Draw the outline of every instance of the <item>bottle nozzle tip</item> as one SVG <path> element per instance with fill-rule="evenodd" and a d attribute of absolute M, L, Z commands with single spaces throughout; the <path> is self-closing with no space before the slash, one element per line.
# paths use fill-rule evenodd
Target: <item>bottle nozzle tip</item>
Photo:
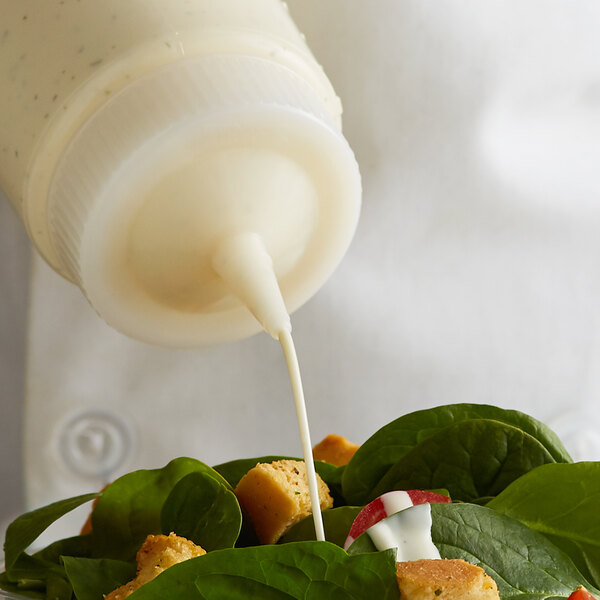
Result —
<path fill-rule="evenodd" d="M 282 331 L 291 332 L 291 323 L 274 270 L 272 259 L 260 235 L 252 231 L 225 237 L 218 245 L 212 257 L 212 266 L 217 273 L 227 284 L 233 292 L 255 316 L 267 333 L 278 340 Z"/>

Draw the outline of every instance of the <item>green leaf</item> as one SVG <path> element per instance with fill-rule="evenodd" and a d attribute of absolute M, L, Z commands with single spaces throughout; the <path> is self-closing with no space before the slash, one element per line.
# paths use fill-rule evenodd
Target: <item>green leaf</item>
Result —
<path fill-rule="evenodd" d="M 26 581 L 38 581 L 45 582 L 52 574 L 64 578 L 64 570 L 61 564 L 49 562 L 29 555 L 23 552 L 14 563 L 10 571 L 6 573 L 7 580 L 21 585 Z"/>
<path fill-rule="evenodd" d="M 66 555 L 68 556 L 87 557 L 91 556 L 92 548 L 92 536 L 88 534 L 59 540 L 51 544 L 33 555 L 34 558 L 59 565 L 62 565 L 61 557 Z"/>
<path fill-rule="evenodd" d="M 431 534 L 434 543 L 438 548 L 442 558 L 449 559 L 459 558 L 482 567 L 497 583 L 502 600 L 521 598 L 529 600 L 542 600 L 558 598 L 567 598 L 580 584 L 594 591 L 569 558 L 543 536 L 515 520 L 488 508 L 470 504 L 431 504 L 432 526 Z M 367 533 L 363 533 L 349 548 L 349 554 L 358 555 L 377 551 L 375 546 Z M 394 522 L 395 527 L 401 526 L 410 511 L 421 510 L 423 506 L 415 506 L 387 517 L 384 521 Z"/>
<path fill-rule="evenodd" d="M 581 572 L 589 578 L 598 588 L 600 585 L 600 462 L 584 462 L 580 463 L 544 465 L 533 470 L 514 482 L 488 504 L 490 508 L 519 520 L 531 528 L 544 534 L 556 545 L 568 554 Z"/>
<path fill-rule="evenodd" d="M 49 505 L 32 511 L 20 516 L 10 524 L 7 530 L 4 546 L 6 571 L 10 574 L 11 569 L 19 556 L 44 531 L 53 523 L 64 515 L 78 507 L 100 496 L 100 494 L 87 494 L 53 503 Z"/>
<path fill-rule="evenodd" d="M 338 547 L 326 542 L 299 542 L 283 545 L 221 550 L 175 565 L 131 595 L 131 600 L 163 600 L 168 597 L 190 600 L 234 600 L 252 598 L 279 600 L 321 600 L 325 598 L 339 600 L 362 600 L 366 598 L 376 598 L 380 600 L 397 600 L 399 596 L 396 577 L 396 567 L 393 553 L 388 552 L 368 554 L 351 557 Z"/>
<path fill-rule="evenodd" d="M 361 554 L 377 552 L 378 551 L 370 536 L 364 531 L 359 537 L 355 539 L 348 549 L 348 553 L 351 555 L 357 555 Z M 395 513 L 386 519 L 396 520 L 398 518 L 397 515 L 399 513 Z"/>
<path fill-rule="evenodd" d="M 443 558 L 460 558 L 482 567 L 497 582 L 501 599 L 522 598 L 529 600 L 543 600 L 553 598 L 567 598 L 579 585 L 583 585 L 593 593 L 597 593 L 576 568 L 570 558 L 542 535 L 512 518 L 501 514 L 489 508 L 468 504 L 432 504 L 432 537 Z"/>
<path fill-rule="evenodd" d="M 342 479 L 342 490 L 347 503 L 358 505 L 366 503 L 370 493 L 378 482 L 393 465 L 420 443 L 450 425 L 471 419 L 490 419 L 519 428 L 539 441 L 556 462 L 572 462 L 571 458 L 557 436 L 546 426 L 535 419 L 518 411 L 507 410 L 488 405 L 468 404 L 454 404 L 414 412 L 399 418 L 380 429 L 362 445 L 347 466 Z"/>
<path fill-rule="evenodd" d="M 30 586 L 20 586 L 16 583 L 9 581 L 7 577 L 6 573 L 0 573 L 0 590 L 26 597 L 40 599 L 45 599 L 45 584 L 43 581 L 29 582 Z"/>
<path fill-rule="evenodd" d="M 552 457 L 536 439 L 518 428 L 495 421 L 480 419 L 473 419 L 450 425 L 423 441 L 395 463 L 375 486 L 366 500 L 372 500 L 383 493 L 394 490 L 446 488 L 454 500 L 473 501 L 486 496 L 495 496 L 514 480 L 537 466 L 554 461 Z"/>
<path fill-rule="evenodd" d="M 71 584 L 77 600 L 100 600 L 105 595 L 133 579 L 136 574 L 136 566 L 131 563 L 107 559 L 78 558 L 64 556 L 63 560 L 67 576 Z"/>
<path fill-rule="evenodd" d="M 224 485 L 229 485 L 216 471 L 198 460 L 183 457 L 175 459 L 161 469 L 136 471 L 125 475 L 110 484 L 103 493 L 92 515 L 92 532 L 94 547 L 93 556 L 97 558 L 110 558 L 128 561 L 134 557 L 147 535 L 161 533 L 161 511 L 165 501 L 177 483 L 188 474 L 195 472 L 205 472 Z"/>
<path fill-rule="evenodd" d="M 3 574 L 3 580 L 10 583 L 10 587 L 3 587 L 12 591 L 22 593 L 22 589 L 38 588 L 43 597 L 61 597 L 70 598 L 72 594 L 71 586 L 67 583 L 67 578 L 62 561 L 62 555 L 87 556 L 90 552 L 90 535 L 69 538 L 55 542 L 32 556 L 22 552 L 14 563 L 9 574 Z M 4 586 L 0 582 L 0 588 Z M 39 592 L 31 592 L 35 595 Z"/>
<path fill-rule="evenodd" d="M 73 595 L 73 589 L 69 581 L 63 576 L 61 576 L 50 574 L 46 582 L 46 600 L 71 600 Z"/>
<path fill-rule="evenodd" d="M 242 521 L 242 513 L 236 497 L 229 487 L 205 472 L 193 472 L 180 480 L 174 487 L 163 506 L 161 516 L 162 530 L 164 534 L 175 533 L 188 539 L 201 546 L 207 551 L 233 547 L 240 532 Z"/>
<path fill-rule="evenodd" d="M 239 548 L 243 547 L 247 547 L 260 545 L 260 541 L 259 541 L 250 518 L 242 512 L 243 516 L 241 530 L 236 542 L 235 546 Z"/>
<path fill-rule="evenodd" d="M 362 509 L 362 507 L 352 507 L 345 506 L 324 510 L 322 513 L 326 540 L 339 546 L 343 547 L 351 526 L 355 518 Z M 315 540 L 315 532 L 313 519 L 312 515 L 293 526 L 282 538 L 280 542 L 283 543 L 301 541 Z"/>
<path fill-rule="evenodd" d="M 72 595 L 72 589 L 68 581 L 62 564 L 51 563 L 22 553 L 14 564 L 9 575 L 6 573 L 2 574 L 0 588 L 20 594 L 28 590 L 28 594 L 37 597 L 39 592 L 45 598 L 52 598 L 56 600 L 70 600 Z"/>
<path fill-rule="evenodd" d="M 322 461 L 315 461 L 315 469 L 322 479 L 327 485 L 334 502 L 334 506 L 342 506 L 346 504 L 345 500 L 342 493 L 342 478 L 345 471 L 346 465 L 340 466 L 339 467 Z"/>

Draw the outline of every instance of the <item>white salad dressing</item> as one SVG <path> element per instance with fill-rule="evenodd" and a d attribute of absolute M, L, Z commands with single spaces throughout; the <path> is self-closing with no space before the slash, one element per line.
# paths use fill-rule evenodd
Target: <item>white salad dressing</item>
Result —
<path fill-rule="evenodd" d="M 378 550 L 382 551 L 395 548 L 397 552 L 396 561 L 401 562 L 428 559 L 441 559 L 439 552 L 433 543 L 431 535 L 432 518 L 430 504 L 422 504 L 397 513 L 392 516 L 382 520 L 369 528 L 366 532 Z"/>
<path fill-rule="evenodd" d="M 324 541 L 325 537 L 320 505 L 315 467 L 312 452 L 312 447 L 300 369 L 292 336 L 290 319 L 273 270 L 273 262 L 260 236 L 253 233 L 247 233 L 227 238 L 221 242 L 212 258 L 212 266 L 228 286 L 247 307 L 267 332 L 281 344 L 289 375 L 296 412 L 309 489 L 316 536 L 317 540 Z"/>
<path fill-rule="evenodd" d="M 291 382 L 299 429 L 309 489 L 316 536 L 316 540 L 325 541 L 325 536 L 319 498 L 316 474 L 312 453 L 312 447 L 303 389 L 298 362 L 291 332 L 285 330 L 280 333 L 279 339 L 284 353 Z"/>
<path fill-rule="evenodd" d="M 393 491 L 383 494 L 379 497 L 383 505 L 386 514 L 391 515 L 413 506 L 412 500 L 406 491 Z"/>

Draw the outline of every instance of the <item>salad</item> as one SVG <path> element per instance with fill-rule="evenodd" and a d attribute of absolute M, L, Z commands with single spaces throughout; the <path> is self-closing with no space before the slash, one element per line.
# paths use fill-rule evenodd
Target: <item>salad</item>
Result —
<path fill-rule="evenodd" d="M 254 465 L 290 457 L 273 456 L 243 459 L 211 467 L 194 458 L 176 458 L 161 469 L 134 471 L 116 480 L 103 491 L 63 500 L 21 516 L 8 527 L 4 546 L 6 571 L 0 575 L 0 588 L 26 597 L 62 600 L 97 600 L 135 577 L 135 555 L 148 535 L 174 532 L 202 546 L 207 553 L 171 567 L 129 596 L 133 600 L 193 598 L 210 600 L 252 598 L 271 600 L 320 599 L 399 599 L 394 550 L 378 551 L 365 532 L 343 549 L 357 514 L 381 495 L 394 490 L 424 490 L 451 497 L 452 501 L 431 503 L 431 537 L 442 558 L 463 559 L 482 568 L 495 580 L 501 599 L 535 600 L 584 597 L 580 585 L 600 599 L 600 462 L 574 462 L 556 435 L 542 423 L 520 412 L 485 405 L 455 404 L 415 412 L 398 418 L 375 433 L 359 449 L 347 465 L 338 467 L 317 460 L 317 470 L 330 489 L 335 505 L 323 513 L 327 542 L 316 542 L 311 517 L 293 526 L 276 545 L 259 545 L 232 489 Z M 60 540 L 33 554 L 26 550 L 51 523 L 78 506 L 95 500 L 91 533 Z M 420 509 L 415 505 L 385 518 L 402 520 L 404 512 Z"/>

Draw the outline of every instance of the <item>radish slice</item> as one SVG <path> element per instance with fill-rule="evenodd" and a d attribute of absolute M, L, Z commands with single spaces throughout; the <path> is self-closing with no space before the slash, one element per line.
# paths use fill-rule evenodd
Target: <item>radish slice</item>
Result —
<path fill-rule="evenodd" d="M 587 591 L 581 585 L 578 589 L 569 596 L 568 600 L 596 600 L 594 596 Z"/>
<path fill-rule="evenodd" d="M 380 496 L 364 507 L 354 520 L 343 548 L 347 550 L 354 540 L 372 526 L 384 518 L 410 507 L 416 505 L 428 503 L 451 503 L 450 498 L 437 493 L 418 490 L 410 490 L 406 491 L 391 491 Z"/>

